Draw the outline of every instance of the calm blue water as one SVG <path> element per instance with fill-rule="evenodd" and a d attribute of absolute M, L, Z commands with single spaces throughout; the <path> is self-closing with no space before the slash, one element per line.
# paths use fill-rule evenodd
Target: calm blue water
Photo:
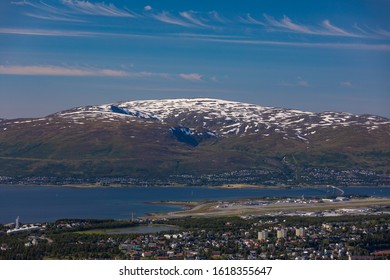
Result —
<path fill-rule="evenodd" d="M 315 188 L 309 189 L 224 189 L 195 187 L 171 188 L 167 187 L 129 188 L 76 188 L 32 186 L 8 186 L 0 185 L 0 224 L 13 222 L 18 215 L 22 223 L 35 222 L 54 221 L 61 218 L 94 218 L 103 219 L 107 218 L 120 219 L 129 219 L 133 213 L 134 217 L 144 216 L 148 213 L 178 210 L 179 206 L 156 205 L 148 204 L 144 202 L 163 201 L 171 200 L 178 201 L 201 200 L 213 200 L 236 199 L 256 197 L 274 197 L 323 196 L 328 194 L 325 188 L 321 189 Z M 344 188 L 345 195 L 358 194 L 365 195 L 390 196 L 390 188 Z"/>

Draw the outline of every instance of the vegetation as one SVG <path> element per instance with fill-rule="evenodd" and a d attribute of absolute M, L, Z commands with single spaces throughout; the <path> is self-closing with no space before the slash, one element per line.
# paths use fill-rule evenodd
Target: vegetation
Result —
<path fill-rule="evenodd" d="M 337 171 L 358 169 L 377 172 L 384 175 L 389 173 L 389 159 L 390 147 L 388 139 L 388 126 L 369 132 L 366 127 L 356 126 L 332 128 L 319 128 L 314 135 L 306 136 L 311 139 L 307 142 L 297 138 L 285 139 L 281 133 L 271 133 L 265 138 L 262 133 L 233 135 L 227 137 L 218 137 L 212 136 L 194 140 L 197 144 L 184 142 L 172 133 L 172 123 L 163 123 L 139 119 L 129 122 L 125 120 L 107 123 L 86 118 L 82 125 L 74 123 L 70 125 L 66 119 L 52 117 L 49 121 L 32 126 L 13 123 L 7 125 L 8 129 L 0 133 L 0 176 L 24 177 L 33 176 L 50 176 L 60 178 L 67 177 L 84 178 L 124 176 L 142 179 L 167 179 L 171 176 L 189 175 L 193 176 L 212 175 L 243 170 L 262 170 L 272 173 L 272 180 L 278 180 L 285 183 L 289 180 L 296 180 L 301 171 L 307 168 L 329 169 Z M 191 128 L 191 114 L 187 119 Z M 260 180 L 266 181 L 270 178 L 260 178 Z"/>
<path fill-rule="evenodd" d="M 361 256 L 379 259 L 388 258 L 390 255 L 374 253 L 390 249 L 390 237 L 388 233 L 390 226 L 390 215 L 373 216 L 310 217 L 279 217 L 259 219 L 244 219 L 237 217 L 199 218 L 184 218 L 158 222 L 178 226 L 177 230 L 152 234 L 114 234 L 104 233 L 84 234 L 80 232 L 92 229 L 99 229 L 138 225 L 130 222 L 107 220 L 60 220 L 54 223 L 47 224 L 44 231 L 32 233 L 5 234 L 6 226 L 0 226 L 0 259 L 130 259 L 136 257 L 140 258 L 142 253 L 150 250 L 154 252 L 152 256 L 143 258 L 155 258 L 175 252 L 172 258 L 190 258 L 195 251 L 197 257 L 211 259 L 242 258 L 246 259 L 255 258 L 291 258 L 295 256 L 326 259 L 333 258 L 344 259 L 350 256 Z M 278 239 L 273 229 L 284 228 L 288 230 L 288 239 Z M 268 240 L 264 241 L 257 241 L 257 233 L 265 229 L 270 230 Z M 301 238 L 295 237 L 295 228 L 305 227 L 308 236 Z M 320 255 L 305 253 L 305 250 L 322 253 Z M 179 236 L 172 239 L 165 237 L 175 235 Z"/>

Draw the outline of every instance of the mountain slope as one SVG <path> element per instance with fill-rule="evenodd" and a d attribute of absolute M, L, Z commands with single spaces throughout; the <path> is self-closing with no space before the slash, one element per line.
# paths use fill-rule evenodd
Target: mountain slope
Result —
<path fill-rule="evenodd" d="M 308 168 L 326 168 L 334 170 L 360 169 L 381 172 L 390 172 L 390 120 L 379 116 L 329 112 L 321 113 L 314 113 L 206 98 L 176 99 L 135 101 L 93 106 L 79 107 L 54 114 L 43 118 L 32 119 L 0 120 L 0 176 L 55 176 L 59 177 L 128 176 L 143 178 L 166 178 L 170 176 L 217 174 L 242 170 L 261 170 L 285 177 L 297 178 L 297 174 Z"/>
<path fill-rule="evenodd" d="M 99 106 L 81 107 L 71 110 L 55 114 L 54 116 L 75 120 L 89 118 L 111 119 L 120 116 L 135 116 L 136 118 L 196 128 L 204 128 L 220 136 L 251 134 L 257 134 L 263 132 L 280 132 L 290 136 L 304 140 L 306 136 L 316 133 L 316 128 L 330 127 L 335 128 L 353 126 L 361 126 L 371 130 L 379 129 L 379 125 L 390 125 L 390 120 L 381 117 L 366 115 L 360 116 L 347 113 L 341 113 L 327 112 L 318 114 L 296 110 L 289 110 L 281 108 L 267 107 L 244 103 L 204 98 L 194 99 L 177 99 L 155 100 L 124 102 Z"/>

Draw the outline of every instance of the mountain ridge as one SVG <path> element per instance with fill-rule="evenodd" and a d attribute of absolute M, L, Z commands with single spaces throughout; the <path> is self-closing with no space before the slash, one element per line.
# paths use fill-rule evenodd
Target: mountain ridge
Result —
<path fill-rule="evenodd" d="M 326 168 L 336 170 L 358 169 L 386 173 L 390 171 L 390 119 L 378 116 L 333 112 L 316 113 L 208 98 L 197 98 L 193 99 L 171 99 L 128 101 L 100 105 L 76 107 L 40 118 L 5 120 L 0 121 L 0 176 L 78 176 L 82 177 L 99 176 L 130 176 L 142 178 L 165 178 L 171 176 L 215 174 L 244 170 L 262 170 L 280 174 L 290 180 L 297 181 L 299 173 L 306 168 Z"/>
<path fill-rule="evenodd" d="M 210 128 L 211 132 L 220 136 L 232 134 L 251 133 L 257 133 L 264 128 L 267 130 L 271 128 L 280 130 L 291 129 L 295 131 L 295 136 L 304 141 L 306 134 L 301 131 L 303 128 L 306 132 L 315 133 L 315 127 L 328 126 L 339 126 L 362 125 L 364 121 L 367 128 L 373 130 L 378 129 L 377 125 L 385 125 L 390 124 L 390 120 L 384 117 L 365 114 L 366 115 L 359 115 L 341 112 L 328 112 L 316 113 L 297 110 L 257 105 L 246 103 L 207 98 L 195 98 L 191 99 L 172 99 L 150 100 L 120 102 L 97 106 L 78 107 L 64 112 L 60 112 L 53 115 L 68 118 L 78 119 L 77 114 L 82 113 L 82 119 L 87 116 L 96 117 L 100 114 L 114 114 L 109 117 L 120 115 L 133 116 L 141 119 L 158 120 L 164 123 L 171 123 L 186 126 L 192 125 L 199 127 Z M 218 131 L 212 126 L 211 122 L 215 123 L 215 119 L 221 126 Z M 189 111 L 194 119 L 189 121 L 187 116 L 183 116 L 183 112 L 188 115 Z M 200 116 L 197 120 L 197 115 Z"/>

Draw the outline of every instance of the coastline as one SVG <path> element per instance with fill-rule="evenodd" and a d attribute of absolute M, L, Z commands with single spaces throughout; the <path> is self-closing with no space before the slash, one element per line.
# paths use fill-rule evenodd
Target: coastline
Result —
<path fill-rule="evenodd" d="M 289 204 L 291 203 L 282 204 L 247 205 L 242 205 L 246 202 L 259 200 L 254 198 L 252 199 L 228 200 L 228 203 L 240 205 L 225 208 L 223 207 L 218 207 L 219 202 L 215 201 L 197 201 L 197 203 L 185 204 L 188 208 L 177 211 L 153 213 L 149 213 L 145 218 L 158 219 L 167 219 L 189 217 L 205 217 L 228 216 L 257 215 L 265 215 L 278 212 L 279 213 L 286 212 L 305 211 L 311 212 L 316 211 L 327 211 L 343 209 L 352 209 L 376 206 L 386 207 L 390 207 L 390 198 L 355 198 L 348 201 L 338 202 L 319 202 L 311 204 Z M 160 202 L 160 204 L 178 205 L 182 205 L 182 202 L 169 201 L 165 202 Z M 264 202 L 268 200 L 260 200 Z"/>
<path fill-rule="evenodd" d="M 228 184 L 212 186 L 206 185 L 201 185 L 197 186 L 177 184 L 178 185 L 143 185 L 117 184 L 110 184 L 106 185 L 94 184 L 0 184 L 4 186 L 26 187 L 51 187 L 55 188 L 55 187 L 78 188 L 150 188 L 154 187 L 169 188 L 188 188 L 195 187 L 204 188 L 227 189 L 243 189 L 248 188 L 246 189 L 252 188 L 263 189 L 267 188 L 272 189 L 286 189 L 290 188 L 292 187 L 283 185 L 277 186 L 256 185 L 246 184 Z"/>
<path fill-rule="evenodd" d="M 154 218 L 185 216 L 197 216 L 220 215 L 244 215 L 247 210 L 254 213 L 267 213 L 271 211 L 285 211 L 295 203 L 294 210 L 300 211 L 307 207 L 313 211 L 323 209 L 326 203 L 330 208 L 339 206 L 345 203 L 330 201 L 334 199 L 338 201 L 351 200 L 358 198 L 370 198 L 373 206 L 382 199 L 386 206 L 390 207 L 390 197 L 389 188 L 383 190 L 368 188 L 362 191 L 356 189 L 357 195 L 343 195 L 338 192 L 331 194 L 333 198 L 329 197 L 327 190 L 323 189 L 317 192 L 314 187 L 305 186 L 282 188 L 254 188 L 240 189 L 205 187 L 182 187 L 178 189 L 167 187 L 157 187 L 148 189 L 144 187 L 132 188 L 119 188 L 115 189 L 111 187 L 91 188 L 86 185 L 76 188 L 68 188 L 57 185 L 53 188 L 49 187 L 34 188 L 35 186 L 23 186 L 18 190 L 17 185 L 9 186 L 3 185 L 0 191 L 4 191 L 2 212 L 4 210 L 9 211 L 13 209 L 14 213 L 6 222 L 21 214 L 25 220 L 32 219 L 36 221 L 46 221 L 45 216 L 54 220 L 66 217 L 79 218 L 79 213 L 74 211 L 75 207 L 82 213 L 87 207 L 92 207 L 93 211 L 80 216 L 100 219 L 110 213 L 109 218 L 118 219 L 123 219 L 122 213 L 138 212 L 137 217 Z M 44 196 L 43 204 L 47 205 L 47 209 L 53 209 L 50 215 L 39 213 L 42 209 L 33 202 Z M 65 215 L 56 213 L 59 202 L 71 214 Z M 321 197 L 326 198 L 325 204 L 315 205 L 309 200 L 320 200 Z M 276 203 L 277 200 L 288 200 L 288 204 L 281 204 L 271 207 L 267 204 Z M 241 209 L 234 209 L 231 205 L 242 204 Z M 102 206 L 96 209 L 94 201 L 98 201 Z M 38 212 L 30 218 L 32 209 Z M 19 204 L 20 198 L 25 197 L 25 202 Z M 353 206 L 348 201 L 344 206 Z M 7 198 L 8 193 L 12 195 L 12 199 Z M 353 193 L 353 189 L 346 193 Z M 225 196 L 225 192 L 231 194 Z M 369 206 L 365 202 L 363 206 Z"/>
<path fill-rule="evenodd" d="M 109 184 L 105 185 L 95 184 L 32 184 L 11 184 L 7 183 L 1 184 L 0 182 L 0 186 L 30 187 L 47 187 L 76 188 L 138 188 L 151 188 L 155 187 L 168 188 L 190 188 L 194 187 L 199 188 L 227 189 L 293 189 L 298 188 L 302 189 L 311 188 L 324 188 L 328 187 L 349 188 L 351 187 L 356 188 L 390 188 L 390 185 L 373 186 L 367 185 L 354 185 L 348 186 L 326 185 L 283 185 L 285 184 L 277 185 L 266 185 L 244 184 L 240 184 L 232 183 L 234 184 L 212 185 L 199 185 L 197 186 L 180 184 L 164 185 L 144 185 L 122 184 Z"/>

